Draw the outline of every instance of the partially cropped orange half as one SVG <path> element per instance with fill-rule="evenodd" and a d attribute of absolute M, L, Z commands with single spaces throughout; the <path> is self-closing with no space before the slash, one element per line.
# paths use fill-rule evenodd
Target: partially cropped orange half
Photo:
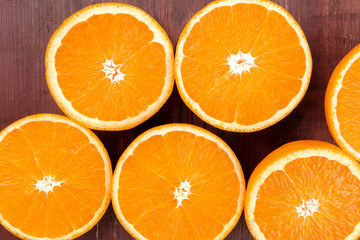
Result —
<path fill-rule="evenodd" d="M 326 119 L 330 131 L 337 144 L 357 159 L 360 160 L 360 45 L 358 45 L 349 53 L 342 60 L 335 69 L 331 77 L 326 91 L 325 106 Z"/>
<path fill-rule="evenodd" d="M 272 152 L 256 167 L 249 180 L 245 203 L 245 216 L 249 229 L 256 240 L 284 239 L 289 240 L 358 240 L 360 236 L 360 167 L 357 161 L 341 149 L 331 144 L 319 141 L 312 141 L 308 140 L 289 143 Z"/>
<path fill-rule="evenodd" d="M 98 222 L 105 212 L 110 202 L 112 170 L 110 161 L 106 151 L 99 139 L 89 130 L 82 127 L 63 116 L 50 114 L 39 114 L 24 118 L 12 124 L 3 130 L 0 135 L 0 223 L 13 234 L 23 239 L 36 240 L 66 240 L 76 238 L 89 230 Z"/>
<path fill-rule="evenodd" d="M 153 128 L 140 135 L 125 151 L 120 158 L 114 174 L 112 193 L 112 203 L 117 217 L 126 230 L 136 239 L 159 240 L 174 239 L 178 240 L 203 239 L 224 239 L 236 224 L 242 212 L 245 192 L 245 184 L 241 167 L 233 151 L 217 136 L 201 128 L 186 124 L 170 124 Z"/>
<path fill-rule="evenodd" d="M 251 132 L 261 130 L 274 124 L 289 114 L 297 105 L 303 97 L 309 84 L 312 68 L 312 59 L 309 47 L 303 31 L 291 15 L 284 9 L 275 3 L 265 0 L 220 0 L 210 4 L 197 13 L 188 23 L 181 34 L 176 50 L 175 63 L 175 74 L 177 87 L 182 98 L 188 107 L 204 121 L 214 126 L 224 130 L 240 132 Z"/>
<path fill-rule="evenodd" d="M 120 130 L 132 128 L 143 122 L 156 113 L 170 96 L 174 84 L 173 73 L 173 62 L 174 56 L 172 44 L 164 30 L 153 18 L 143 11 L 133 6 L 117 3 L 104 3 L 89 6 L 77 12 L 64 21 L 51 38 L 46 53 L 45 61 L 47 82 L 52 95 L 59 106 L 70 118 L 80 124 L 89 128 L 101 130 Z"/>

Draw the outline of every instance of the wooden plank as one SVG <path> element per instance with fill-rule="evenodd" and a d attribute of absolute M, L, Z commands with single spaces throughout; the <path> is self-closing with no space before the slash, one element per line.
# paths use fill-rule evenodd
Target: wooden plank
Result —
<path fill-rule="evenodd" d="M 154 116 L 143 124 L 131 130 L 120 132 L 96 132 L 105 145 L 112 160 L 114 167 L 121 154 L 134 138 L 149 128 L 165 123 L 178 122 L 192 123 L 206 128 L 223 138 L 232 148 L 238 157 L 247 180 L 255 167 L 268 153 L 285 143 L 301 139 L 315 139 L 333 142 L 326 125 L 323 106 L 325 90 L 332 70 L 345 54 L 360 41 L 360 5 L 357 0 L 274 0 L 285 8 L 298 20 L 306 35 L 313 55 L 314 65 L 313 73 L 310 85 L 304 99 L 296 109 L 284 120 L 272 127 L 256 133 L 248 134 L 231 133 L 219 130 L 204 123 L 187 108 L 180 98 L 176 89 L 164 107 Z M 28 115 L 38 113 L 54 113 L 63 114 L 52 98 L 47 87 L 45 79 L 44 57 L 47 44 L 52 34 L 61 23 L 74 12 L 86 6 L 103 1 L 67 0 L 0 0 L 0 129 L 4 128 L 12 122 Z M 211 0 L 124 0 L 120 2 L 132 4 L 143 9 L 155 18 L 166 30 L 174 46 L 183 28 L 191 17 Z M 110 206 L 107 212 L 98 225 L 78 239 L 89 240 L 132 239 L 130 235 L 124 230 L 116 218 Z M 246 240 L 253 239 L 250 234 L 242 217 L 236 227 L 227 238 L 232 240 L 239 239 Z M 18 239 L 0 226 L 0 239 L 12 240 Z"/>

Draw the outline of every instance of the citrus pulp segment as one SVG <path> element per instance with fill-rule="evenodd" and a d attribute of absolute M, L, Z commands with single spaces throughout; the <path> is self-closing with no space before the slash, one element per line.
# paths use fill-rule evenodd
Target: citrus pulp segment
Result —
<path fill-rule="evenodd" d="M 63 116 L 50 114 L 40 114 L 26 117 L 10 125 L 0 133 L 0 184 L 0 223 L 11 232 L 22 239 L 38 240 L 43 239 L 73 239 L 88 231 L 97 223 L 105 212 L 110 202 L 112 170 L 110 161 L 106 151 L 99 139 L 89 130 L 82 127 Z"/>
<path fill-rule="evenodd" d="M 228 131 L 249 132 L 260 130 L 274 124 L 282 119 L 293 110 L 303 97 L 309 84 L 312 68 L 312 60 L 310 50 L 304 34 L 299 25 L 289 13 L 277 4 L 266 0 L 220 0 L 210 4 L 197 13 L 188 23 L 181 34 L 176 50 L 175 63 L 175 76 L 178 90 L 186 105 L 203 120 L 214 126 Z"/>
<path fill-rule="evenodd" d="M 308 140 L 289 143 L 270 153 L 256 168 L 249 179 L 245 202 L 245 216 L 249 229 L 256 240 L 274 239 L 288 239 L 299 240 L 304 239 L 335 240 L 357 240 L 360 236 L 360 166 L 352 157 L 339 148 L 329 143 Z"/>
<path fill-rule="evenodd" d="M 89 6 L 70 16 L 56 31 L 49 42 L 45 59 L 47 82 L 52 95 L 59 106 L 71 119 L 86 127 L 102 130 L 120 130 L 132 128 L 146 120 L 158 111 L 170 95 L 174 84 L 173 75 L 173 60 L 174 56 L 172 45 L 165 32 L 153 18 L 143 11 L 133 6 L 116 3 L 104 3 Z"/>
<path fill-rule="evenodd" d="M 360 95 L 360 80 L 359 76 L 360 68 L 360 45 L 358 45 L 341 61 L 335 69 L 331 77 L 326 91 L 325 104 L 325 111 L 327 123 L 330 131 L 337 144 L 346 151 L 359 160 L 360 158 L 360 139 L 359 135 L 360 127 L 360 101 L 359 103 Z"/>
<path fill-rule="evenodd" d="M 234 153 L 222 140 L 213 134 L 201 128 L 186 124 L 171 124 L 153 128 L 140 135 L 125 151 L 120 158 L 114 174 L 112 197 L 113 207 L 118 218 L 126 230 L 137 239 L 184 239 L 223 239 L 230 232 L 237 222 L 242 212 L 245 188 L 244 179 L 241 167 Z"/>

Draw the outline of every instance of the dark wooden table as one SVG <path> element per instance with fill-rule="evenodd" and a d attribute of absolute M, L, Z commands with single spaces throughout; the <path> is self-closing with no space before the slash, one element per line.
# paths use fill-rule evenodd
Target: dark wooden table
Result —
<path fill-rule="evenodd" d="M 286 118 L 274 126 L 256 133 L 231 133 L 220 130 L 206 124 L 193 114 L 182 101 L 176 89 L 172 93 L 171 97 L 159 112 L 149 120 L 134 129 L 120 132 L 107 132 L 95 131 L 106 146 L 114 167 L 121 154 L 134 138 L 149 128 L 162 124 L 179 122 L 195 124 L 211 131 L 225 140 L 235 152 L 240 162 L 247 180 L 255 167 L 265 156 L 278 147 L 288 142 L 303 139 L 313 139 L 322 140 L 334 143 L 329 132 L 325 121 L 323 104 L 326 86 L 332 71 L 341 58 L 360 42 L 360 0 L 274 0 L 279 4 L 286 8 L 297 20 L 303 29 L 310 45 L 314 63 L 312 76 L 309 88 L 304 98 L 297 108 Z M 16 120 L 32 114 L 43 113 L 54 113 L 63 114 L 52 98 L 46 84 L 44 62 L 45 50 L 50 37 L 57 28 L 68 16 L 84 7 L 102 1 L 69 0 L 0 0 L 0 129 L 4 128 Z M 180 33 L 188 20 L 211 0 L 123 0 L 120 2 L 132 4 L 146 11 L 158 21 L 166 31 L 175 47 Z M 93 229 L 77 239 L 90 240 L 132 239 L 130 235 L 122 228 L 110 206 L 105 215 Z M 242 216 L 239 223 L 226 239 L 246 240 L 253 239 Z M 0 240 L 12 240 L 18 239 L 0 226 Z"/>

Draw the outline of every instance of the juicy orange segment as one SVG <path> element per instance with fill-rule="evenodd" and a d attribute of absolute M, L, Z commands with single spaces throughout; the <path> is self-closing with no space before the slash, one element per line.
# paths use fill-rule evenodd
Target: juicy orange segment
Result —
<path fill-rule="evenodd" d="M 137 239 L 172 239 L 175 235 L 177 239 L 222 239 L 232 230 L 240 216 L 242 209 L 245 187 L 241 166 L 230 148 L 220 139 L 214 135 L 200 128 L 194 126 L 181 124 L 173 124 L 157 127 L 149 130 L 136 139 L 127 149 L 120 158 L 114 176 L 112 193 L 114 210 L 122 225 Z"/>
<path fill-rule="evenodd" d="M 359 160 L 360 158 L 360 138 L 358 133 L 360 128 L 360 116 L 359 111 L 360 105 L 359 101 L 360 97 L 360 80 L 359 76 L 360 68 L 360 46 L 357 46 L 340 62 L 334 71 L 328 84 L 325 101 L 325 110 L 328 126 L 331 133 L 338 145 Z"/>
<path fill-rule="evenodd" d="M 278 122 L 294 109 L 305 93 L 309 82 L 312 68 L 311 54 L 304 34 L 299 26 L 286 10 L 268 0 L 223 0 L 211 3 L 194 16 L 189 22 L 182 33 L 177 47 L 175 61 L 175 74 L 178 88 L 181 96 L 187 105 L 202 119 L 212 125 L 225 130 L 245 132 L 260 130 Z"/>
<path fill-rule="evenodd" d="M 48 46 L 46 57 L 47 77 L 48 84 L 54 98 L 65 113 L 74 120 L 88 127 L 96 129 L 115 130 L 127 129 L 136 126 L 150 117 L 159 109 L 170 95 L 173 85 L 173 53 L 172 46 L 166 34 L 159 24 L 142 10 L 129 5 L 109 3 L 90 6 L 74 14 L 65 21 L 54 34 Z"/>
<path fill-rule="evenodd" d="M 5 129 L 0 134 L 0 183 L 0 221 L 2 225 L 14 234 L 24 239 L 72 239 L 91 229 L 103 215 L 110 201 L 111 165 L 109 158 L 103 146 L 96 136 L 88 130 L 79 126 L 63 116 L 47 114 L 41 114 L 27 117 L 16 122 Z"/>
<path fill-rule="evenodd" d="M 360 235 L 360 189 L 360 167 L 355 160 L 340 149 L 330 144 L 317 141 L 300 141 L 284 145 L 267 156 L 256 168 L 249 180 L 245 206 L 245 215 L 250 230 L 256 239 L 354 239 L 358 239 Z"/>

